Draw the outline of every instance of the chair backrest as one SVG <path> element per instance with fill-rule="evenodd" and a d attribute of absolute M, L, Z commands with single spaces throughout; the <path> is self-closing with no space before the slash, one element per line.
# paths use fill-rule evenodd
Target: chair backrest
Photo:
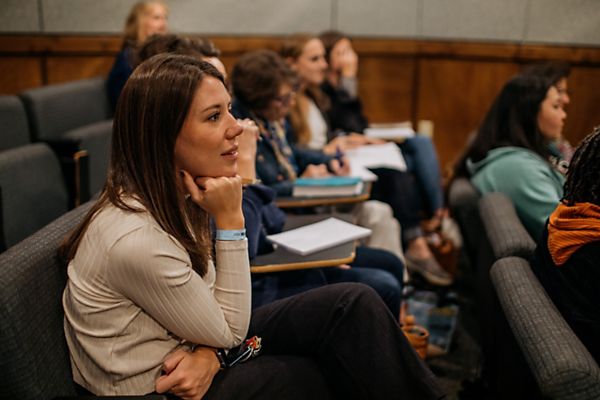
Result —
<path fill-rule="evenodd" d="M 23 399 L 49 399 L 59 396 L 75 396 L 70 366 L 68 349 L 63 330 L 63 310 L 61 300 L 67 277 L 65 263 L 57 258 L 57 248 L 64 238 L 81 220 L 92 204 L 86 203 L 61 217 L 0 255 L 0 340 L 0 398 Z"/>
<path fill-rule="evenodd" d="M 87 183 L 90 192 L 86 194 L 88 199 L 103 188 L 106 177 L 109 163 L 113 120 L 105 120 L 72 130 L 65 134 L 65 139 L 79 143 L 79 148 L 88 151 L 88 173 L 85 177 L 82 172 L 80 179 L 88 179 Z"/>
<path fill-rule="evenodd" d="M 513 203 L 509 197 L 502 193 L 496 192 L 484 194 L 479 202 L 479 208 L 480 216 L 496 260 L 511 256 L 517 256 L 525 258 L 529 258 L 535 249 L 536 244 L 522 224 L 517 214 Z"/>
<path fill-rule="evenodd" d="M 23 104 L 17 96 L 0 96 L 0 151 L 9 149 L 25 145 L 31 142 L 28 125 L 26 112 Z"/>
<path fill-rule="evenodd" d="M 27 111 L 33 138 L 38 141 L 50 141 L 60 139 L 65 132 L 74 129 L 110 118 L 110 109 L 106 91 L 105 78 L 93 78 L 61 84 L 46 86 L 25 91 L 21 95 Z"/>
<path fill-rule="evenodd" d="M 52 150 L 46 144 L 36 143 L 0 152 L 0 186 L 2 190 L 2 218 L 4 235 L 7 248 L 32 234 L 67 211 L 69 200 L 67 190 L 63 179 L 59 162 Z"/>
<path fill-rule="evenodd" d="M 556 308 L 535 276 L 526 260 L 516 257 L 507 257 L 496 262 L 491 269 L 491 278 L 505 315 L 543 395 L 553 399 L 600 399 L 600 369 L 590 354 L 570 328 Z"/>
<path fill-rule="evenodd" d="M 471 263 L 475 264 L 478 257 L 480 246 L 480 240 L 484 232 L 478 209 L 478 203 L 480 198 L 480 194 L 467 178 L 460 177 L 452 181 L 448 190 L 448 203 L 453 216 L 459 225 L 464 242 L 464 247 Z"/>

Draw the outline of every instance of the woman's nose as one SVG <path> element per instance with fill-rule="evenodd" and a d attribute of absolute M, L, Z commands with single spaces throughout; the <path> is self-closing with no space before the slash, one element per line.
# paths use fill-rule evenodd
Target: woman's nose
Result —
<path fill-rule="evenodd" d="M 235 139 L 238 136 L 242 134 L 243 130 L 243 128 L 241 124 L 230 114 L 229 113 L 229 117 L 232 119 L 233 123 L 227 128 L 226 133 L 226 138 L 229 140 Z"/>

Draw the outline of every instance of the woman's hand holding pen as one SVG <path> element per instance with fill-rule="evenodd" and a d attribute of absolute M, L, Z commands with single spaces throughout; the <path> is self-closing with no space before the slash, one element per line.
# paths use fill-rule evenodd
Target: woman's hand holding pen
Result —
<path fill-rule="evenodd" d="M 324 177 L 331 176 L 325 164 L 319 164 L 317 165 L 311 164 L 306 167 L 306 168 L 301 176 L 301 177 L 306 178 L 319 178 Z"/>
<path fill-rule="evenodd" d="M 343 155 L 339 158 L 335 158 L 330 161 L 329 165 L 331 170 L 335 175 L 342 176 L 346 176 L 350 174 L 349 160 L 345 157 Z"/>
<path fill-rule="evenodd" d="M 216 225 L 217 229 L 232 230 L 244 228 L 244 219 L 241 206 L 242 202 L 242 178 L 238 175 L 231 177 L 193 177 L 186 171 L 182 170 L 181 173 L 185 189 L 190 196 L 192 201 L 203 209 L 213 217 Z"/>

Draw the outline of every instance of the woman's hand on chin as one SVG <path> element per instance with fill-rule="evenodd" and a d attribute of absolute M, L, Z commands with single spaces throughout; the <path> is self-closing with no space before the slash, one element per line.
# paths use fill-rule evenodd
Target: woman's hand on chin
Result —
<path fill-rule="evenodd" d="M 198 177 L 194 178 L 186 171 L 181 171 L 185 189 L 190 196 L 192 201 L 203 209 L 212 216 L 215 222 L 217 229 L 231 230 L 244 228 L 244 219 L 241 206 L 242 202 L 242 178 L 238 175 L 231 177 Z"/>
<path fill-rule="evenodd" d="M 156 392 L 161 393 L 169 392 L 185 400 L 199 400 L 205 395 L 209 388 L 215 375 L 219 372 L 220 365 L 213 348 L 199 346 L 192 352 L 190 352 L 180 349 L 169 355 L 163 363 L 163 369 L 164 374 L 157 379 L 155 383 Z"/>

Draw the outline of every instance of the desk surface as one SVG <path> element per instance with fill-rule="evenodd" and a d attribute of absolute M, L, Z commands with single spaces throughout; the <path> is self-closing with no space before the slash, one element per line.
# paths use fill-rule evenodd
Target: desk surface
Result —
<path fill-rule="evenodd" d="M 355 203 L 363 202 L 369 199 L 372 185 L 370 182 L 365 182 L 361 193 L 357 195 L 347 196 L 319 197 L 278 197 L 275 201 L 276 205 L 281 208 L 292 208 L 311 207 L 327 205 L 331 205 Z"/>
<path fill-rule="evenodd" d="M 281 247 L 277 248 L 274 252 L 256 257 L 252 260 L 250 269 L 252 273 L 262 273 L 288 271 L 302 269 L 326 267 L 335 266 L 352 262 L 355 256 L 356 241 L 352 241 L 308 255 L 303 256 L 289 251 Z M 287 230 L 323 220 L 332 216 L 347 221 L 351 221 L 351 216 L 348 214 L 320 214 L 318 215 L 300 215 L 288 216 L 284 230 Z"/>

